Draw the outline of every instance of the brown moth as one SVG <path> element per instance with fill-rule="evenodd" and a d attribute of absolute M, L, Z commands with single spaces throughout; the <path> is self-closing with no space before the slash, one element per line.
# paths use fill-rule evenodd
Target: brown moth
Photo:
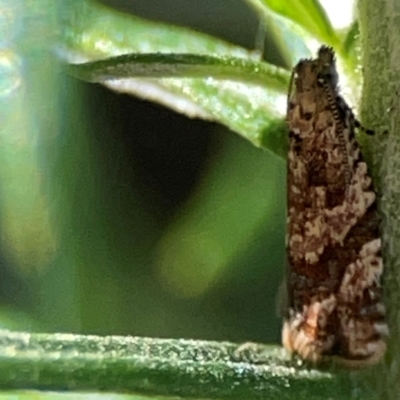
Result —
<path fill-rule="evenodd" d="M 288 306 L 282 332 L 282 343 L 289 352 L 298 354 L 301 358 L 316 363 L 328 360 L 332 357 L 345 367 L 356 368 L 379 362 L 386 351 L 385 338 L 389 332 L 383 316 L 385 316 L 380 279 L 383 269 L 381 250 L 380 220 L 377 213 L 376 197 L 366 165 L 355 137 L 355 128 L 360 127 L 352 112 L 338 92 L 338 77 L 333 49 L 324 46 L 319 49 L 317 58 L 301 60 L 294 68 L 288 95 L 287 121 L 290 145 L 288 157 L 287 182 L 288 197 L 287 246 L 290 267 L 287 280 Z"/>

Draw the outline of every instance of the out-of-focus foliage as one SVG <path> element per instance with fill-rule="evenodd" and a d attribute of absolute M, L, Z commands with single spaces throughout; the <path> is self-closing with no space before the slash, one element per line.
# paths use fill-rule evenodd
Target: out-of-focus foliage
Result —
<path fill-rule="evenodd" d="M 43 47 L 55 42 L 54 27 L 49 24 L 45 32 L 38 32 L 36 43 L 20 32 L 24 27 L 29 31 L 32 22 L 29 18 L 34 7 L 30 1 L 24 6 L 22 1 L 8 1 L 2 0 L 0 4 L 0 134 L 0 180 L 1 184 L 0 209 L 1 214 L 0 241 L 3 255 L 18 268 L 27 270 L 44 268 L 54 256 L 56 241 L 50 215 L 49 203 L 42 185 L 41 162 L 38 158 L 37 149 L 38 143 L 45 141 L 54 134 L 54 130 L 57 126 L 57 114 L 50 115 L 45 109 L 54 95 L 56 77 L 55 60 L 43 53 Z M 36 18 L 46 18 L 56 11 L 49 2 L 49 11 L 38 14 Z M 39 123 L 45 118 L 47 125 L 43 130 Z M 39 67 L 42 73 L 35 73 Z"/>

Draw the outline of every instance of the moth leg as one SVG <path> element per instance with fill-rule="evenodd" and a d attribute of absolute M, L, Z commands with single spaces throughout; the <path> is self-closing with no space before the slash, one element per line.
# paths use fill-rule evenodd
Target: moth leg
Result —
<path fill-rule="evenodd" d="M 340 109 L 342 109 L 347 110 L 354 124 L 354 127 L 361 130 L 365 133 L 369 135 L 374 135 L 375 131 L 371 129 L 364 127 L 361 123 L 355 116 L 352 109 L 348 106 L 342 96 L 338 95 L 336 97 L 336 106 L 338 103 Z M 327 93 L 329 94 L 329 89 Z"/>
<path fill-rule="evenodd" d="M 375 135 L 375 131 L 367 128 L 363 126 L 359 120 L 355 119 L 354 120 L 354 126 L 357 128 L 361 130 L 368 135 Z"/>
<path fill-rule="evenodd" d="M 270 355 L 265 345 L 263 345 L 251 342 L 246 342 L 239 345 L 233 352 L 232 357 L 233 361 L 238 362 L 245 362 L 255 364 L 263 364 L 267 363 L 270 359 Z"/>
<path fill-rule="evenodd" d="M 328 324 L 331 316 L 335 310 L 337 302 L 335 295 L 331 294 L 330 296 L 324 299 L 318 299 L 318 296 L 312 299 L 310 304 L 303 306 L 302 312 L 291 311 L 289 318 L 285 320 L 282 332 L 282 342 L 285 349 L 290 353 L 297 353 L 301 358 L 317 364 L 325 354 L 330 353 L 335 341 L 334 333 L 328 331 Z"/>

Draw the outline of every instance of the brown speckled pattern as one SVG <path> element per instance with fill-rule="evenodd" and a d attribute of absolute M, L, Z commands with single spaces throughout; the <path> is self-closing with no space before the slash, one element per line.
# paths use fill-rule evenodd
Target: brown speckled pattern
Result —
<path fill-rule="evenodd" d="M 338 78 L 332 49 L 322 46 L 316 59 L 301 60 L 294 69 L 288 100 L 287 123 L 289 128 L 290 148 L 288 156 L 288 213 L 287 246 L 290 269 L 287 283 L 289 304 L 282 334 L 282 341 L 286 349 L 306 360 L 317 363 L 334 358 L 345 367 L 356 368 L 375 363 L 381 359 L 386 350 L 385 337 L 388 332 L 384 319 L 385 311 L 382 301 L 380 279 L 383 269 L 381 253 L 380 222 L 377 214 L 374 188 L 354 134 L 356 122 L 352 112 L 338 92 L 337 85 Z"/>

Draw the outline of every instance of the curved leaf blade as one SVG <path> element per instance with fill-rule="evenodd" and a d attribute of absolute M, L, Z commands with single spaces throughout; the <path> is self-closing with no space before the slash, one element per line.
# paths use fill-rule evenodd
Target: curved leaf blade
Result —
<path fill-rule="evenodd" d="M 273 65 L 240 58 L 226 57 L 215 57 L 206 55 L 188 54 L 176 54 L 150 53 L 148 54 L 126 54 L 101 60 L 79 64 L 73 64 L 68 67 L 68 71 L 71 75 L 90 82 L 101 82 L 107 79 L 142 77 L 158 78 L 173 77 L 184 77 L 205 78 L 210 76 L 216 79 L 224 79 L 251 83 L 265 86 L 270 89 L 284 92 L 289 84 L 288 77 L 288 72 Z"/>
<path fill-rule="evenodd" d="M 137 70 L 144 69 L 140 78 L 103 79 L 102 83 L 115 90 L 126 92 L 161 103 L 190 117 L 208 118 L 223 124 L 252 142 L 255 146 L 262 146 L 267 142 L 264 135 L 269 135 L 269 126 L 282 118 L 286 105 L 285 94 L 289 73 L 256 61 L 252 61 L 253 54 L 247 50 L 212 37 L 186 29 L 148 21 L 112 11 L 103 6 L 87 2 L 75 6 L 75 12 L 70 15 L 70 26 L 66 26 L 64 35 L 63 46 L 60 53 L 65 60 L 72 63 L 101 60 L 100 67 L 115 61 L 105 61 L 105 59 L 135 53 L 164 53 L 157 57 L 167 59 L 165 53 L 183 53 L 195 55 L 195 62 L 185 71 L 204 78 L 183 78 L 185 66 L 183 62 L 176 74 L 182 78 L 148 78 L 148 73 L 155 74 L 156 62 L 152 71 L 146 72 L 149 64 L 136 65 Z M 168 68 L 175 69 L 179 56 L 175 54 Z M 276 154 L 281 154 L 280 146 L 267 148 Z M 146 55 L 137 55 L 135 59 L 143 62 Z M 195 65 L 201 61 L 208 65 Z M 217 74 L 219 79 L 214 78 L 213 72 Z M 229 76 L 230 80 L 220 78 Z M 226 60 L 221 65 L 221 58 Z"/>

